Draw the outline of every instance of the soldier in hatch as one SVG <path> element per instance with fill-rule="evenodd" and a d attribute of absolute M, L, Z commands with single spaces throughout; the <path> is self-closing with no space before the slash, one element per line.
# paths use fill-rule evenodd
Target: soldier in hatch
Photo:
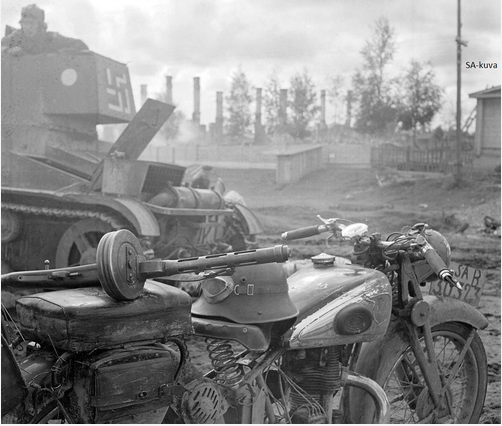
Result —
<path fill-rule="evenodd" d="M 194 188 L 205 189 L 209 189 L 211 183 L 210 179 L 210 175 L 212 170 L 212 166 L 202 166 L 202 168 L 200 172 L 196 178 L 193 181 L 191 185 Z"/>
<path fill-rule="evenodd" d="M 2 48 L 2 54 L 6 53 L 15 56 L 20 56 L 28 54 L 36 54 L 54 52 L 63 49 L 88 50 L 87 45 L 80 40 L 62 36 L 55 32 L 47 32 L 47 25 L 44 21 L 45 17 L 44 11 L 34 4 L 22 8 L 20 24 L 22 28 L 13 31 L 9 34 L 2 38 L 1 44 Z"/>

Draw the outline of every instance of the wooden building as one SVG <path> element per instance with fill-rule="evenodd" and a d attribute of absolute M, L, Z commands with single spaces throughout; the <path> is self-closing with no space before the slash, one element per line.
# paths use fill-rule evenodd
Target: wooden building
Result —
<path fill-rule="evenodd" d="M 501 85 L 469 94 L 469 97 L 477 99 L 475 142 L 474 145 L 476 156 L 487 156 L 500 158 L 501 150 Z"/>

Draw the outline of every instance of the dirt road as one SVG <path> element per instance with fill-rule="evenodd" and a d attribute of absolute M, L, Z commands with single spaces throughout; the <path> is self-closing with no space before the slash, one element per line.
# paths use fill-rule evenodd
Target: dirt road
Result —
<path fill-rule="evenodd" d="M 383 172 L 377 177 L 375 171 L 358 169 L 327 169 L 313 174 L 296 183 L 280 186 L 275 184 L 275 172 L 268 170 L 238 170 L 222 169 L 217 171 L 227 186 L 239 192 L 253 211 L 257 213 L 265 230 L 258 240 L 262 246 L 280 243 L 280 234 L 287 230 L 321 223 L 315 216 L 344 218 L 356 222 L 368 223 L 371 232 L 379 232 L 385 236 L 406 226 L 421 222 L 425 222 L 445 235 L 451 244 L 453 260 L 462 264 L 486 270 L 486 282 L 479 309 L 489 321 L 489 326 L 480 332 L 487 353 L 489 372 L 488 392 L 481 423 L 500 423 L 501 418 L 500 365 L 501 361 L 500 348 L 501 319 L 500 298 L 500 237 L 484 232 L 484 217 L 489 215 L 500 222 L 500 175 L 464 175 L 465 179 L 457 187 L 452 177 L 440 176 L 424 179 L 423 175 L 399 175 Z M 289 244 L 296 258 L 305 258 L 324 251 L 341 256 L 350 256 L 351 247 L 336 244 L 327 249 L 323 239 L 319 237 Z M 467 229 L 461 233 L 455 231 L 468 225 Z"/>

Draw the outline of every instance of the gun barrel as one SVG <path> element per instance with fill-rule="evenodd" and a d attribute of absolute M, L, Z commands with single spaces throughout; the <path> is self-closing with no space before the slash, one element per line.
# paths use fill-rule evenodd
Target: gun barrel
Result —
<path fill-rule="evenodd" d="M 73 288 L 99 286 L 99 277 L 98 279 L 96 264 L 89 264 L 87 265 L 56 269 L 26 271 L 12 272 L 1 276 L 1 285 L 4 290 L 6 288 L 17 289 L 39 288 L 50 289 Z"/>
<path fill-rule="evenodd" d="M 290 253 L 287 245 L 277 245 L 273 247 L 209 255 L 200 257 L 171 260 L 151 260 L 138 262 L 138 277 L 140 281 L 155 277 L 168 276 L 185 273 L 196 273 L 211 270 L 266 263 L 278 263 L 287 261 Z M 31 288 L 48 289 L 76 288 L 83 287 L 100 286 L 100 281 L 97 270 L 97 264 L 86 265 L 56 269 L 13 272 L 1 276 L 1 282 L 2 288 L 23 289 Z"/>
<path fill-rule="evenodd" d="M 174 275 L 184 273 L 196 273 L 214 269 L 231 268 L 256 264 L 285 262 L 289 256 L 288 246 L 284 245 L 277 245 L 273 247 L 233 252 L 229 253 L 216 254 L 193 258 L 187 258 L 175 260 L 154 260 L 144 261 L 139 264 L 139 274 L 144 278 L 150 278 Z"/>

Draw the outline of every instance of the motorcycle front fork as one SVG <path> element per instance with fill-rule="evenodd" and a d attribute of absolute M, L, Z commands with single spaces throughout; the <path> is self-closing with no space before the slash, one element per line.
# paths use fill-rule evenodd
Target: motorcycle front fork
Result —
<path fill-rule="evenodd" d="M 435 351 L 430 322 L 430 306 L 423 298 L 418 280 L 413 270 L 409 256 L 405 255 L 401 266 L 400 291 L 400 301 L 402 308 L 398 315 L 402 318 L 402 322 L 406 328 L 411 347 L 428 388 L 429 396 L 434 407 L 433 414 L 437 419 L 452 415 L 452 408 L 447 396 L 449 387 L 460 367 L 473 339 L 475 334 L 473 329 L 447 381 L 440 373 Z M 425 353 L 420 339 L 419 334 L 422 334 L 425 347 Z"/>
<path fill-rule="evenodd" d="M 461 366 L 467 352 L 475 335 L 475 329 L 472 330 L 453 368 L 450 372 L 448 379 L 443 376 L 439 370 L 429 318 L 428 304 L 420 298 L 412 307 L 409 318 L 403 321 L 407 329 L 407 334 L 409 338 L 411 347 L 428 389 L 429 396 L 434 406 L 433 414 L 437 420 L 451 415 L 452 411 L 451 402 L 448 397 L 448 390 L 452 382 Z M 423 341 L 425 345 L 425 352 L 424 350 L 419 335 L 423 334 Z"/>

